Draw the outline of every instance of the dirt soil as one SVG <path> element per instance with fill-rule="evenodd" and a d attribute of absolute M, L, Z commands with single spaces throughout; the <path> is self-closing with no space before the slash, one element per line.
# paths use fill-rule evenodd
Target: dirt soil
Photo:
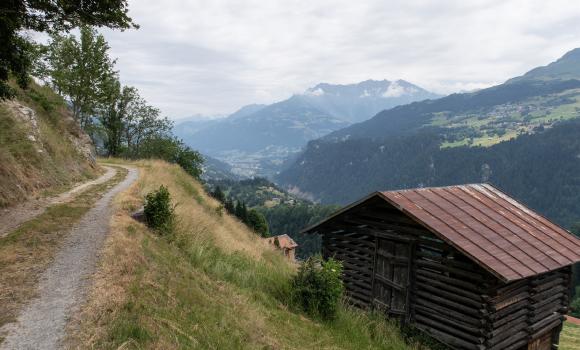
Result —
<path fill-rule="evenodd" d="M 67 191 L 56 196 L 46 198 L 34 199 L 27 201 L 5 209 L 0 209 L 0 237 L 4 236 L 18 228 L 23 223 L 30 220 L 43 213 L 50 205 L 65 203 L 73 199 L 77 194 L 81 193 L 93 185 L 97 185 L 106 182 L 115 176 L 116 172 L 115 167 L 103 166 L 106 171 L 103 175 L 98 178 L 78 185 Z"/>
<path fill-rule="evenodd" d="M 62 248 L 49 268 L 43 273 L 39 285 L 39 297 L 33 300 L 22 310 L 15 323 L 8 324 L 0 330 L 1 335 L 6 335 L 0 349 L 57 349 L 62 347 L 62 341 L 65 336 L 65 327 L 69 318 L 78 310 L 85 299 L 87 290 L 99 256 L 99 252 L 109 231 L 112 212 L 111 205 L 113 198 L 120 192 L 128 188 L 138 178 L 138 171 L 134 168 L 130 168 L 125 180 L 115 186 L 100 199 L 96 202 L 94 207 L 74 226 Z"/>

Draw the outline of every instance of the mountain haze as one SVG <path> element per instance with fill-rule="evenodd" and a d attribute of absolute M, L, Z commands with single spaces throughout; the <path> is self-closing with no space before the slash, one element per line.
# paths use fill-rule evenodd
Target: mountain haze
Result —
<path fill-rule="evenodd" d="M 200 122 L 179 123 L 174 132 L 189 145 L 213 157 L 230 164 L 239 175 L 252 176 L 256 175 L 271 176 L 278 172 L 284 160 L 300 151 L 308 141 L 319 138 L 356 122 L 368 119 L 378 112 L 398 105 L 439 96 L 403 80 L 392 81 L 384 80 L 380 81 L 368 80 L 360 83 L 345 85 L 319 84 L 307 90 L 302 94 L 296 94 L 286 100 L 266 106 L 260 105 L 252 105 L 246 106 L 224 119 Z"/>
<path fill-rule="evenodd" d="M 470 93 L 454 94 L 440 99 L 417 102 L 384 111 L 368 120 L 334 132 L 320 139 L 311 141 L 295 161 L 277 177 L 278 183 L 327 204 L 346 204 L 376 190 L 384 190 L 481 182 L 491 182 L 563 225 L 568 225 L 580 219 L 580 182 L 578 176 L 580 169 L 580 80 L 566 78 L 580 76 L 580 51 L 573 50 L 554 63 L 533 70 L 520 77 L 500 85 Z"/>

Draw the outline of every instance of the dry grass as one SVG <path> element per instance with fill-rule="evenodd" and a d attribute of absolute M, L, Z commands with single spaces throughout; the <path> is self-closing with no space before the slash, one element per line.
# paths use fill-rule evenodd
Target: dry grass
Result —
<path fill-rule="evenodd" d="M 296 270 L 284 258 L 232 217 L 218 212 L 219 204 L 205 194 L 201 186 L 176 166 L 156 161 L 142 161 L 131 164 L 140 167 L 140 179 L 128 190 L 116 199 L 117 214 L 112 219 L 113 230 L 107 239 L 104 253 L 89 300 L 78 317 L 70 325 L 68 347 L 82 349 L 365 349 L 420 349 L 405 344 L 396 328 L 381 318 L 341 307 L 337 320 L 329 323 L 312 320 L 295 311 L 289 303 L 290 278 Z M 144 195 L 163 184 L 168 187 L 175 203 L 179 222 L 175 234 L 160 238 L 144 226 L 130 218 L 129 214 L 142 204 Z"/>
<path fill-rule="evenodd" d="M 168 188 L 172 196 L 172 200 L 176 207 L 176 212 L 183 230 L 189 232 L 199 239 L 203 238 L 212 240 L 221 249 L 229 253 L 241 251 L 257 259 L 261 259 L 265 250 L 271 251 L 271 247 L 258 236 L 249 231 L 245 225 L 232 216 L 218 213 L 220 203 L 206 194 L 201 184 L 195 181 L 177 165 L 170 165 L 165 162 L 156 160 L 134 162 L 130 163 L 142 169 L 134 197 L 141 200 L 140 206 L 145 195 L 163 185 Z M 113 163 L 124 163 L 118 160 L 108 160 Z"/>
<path fill-rule="evenodd" d="M 580 326 L 573 324 L 569 322 L 565 322 L 563 330 L 560 337 L 560 344 L 559 349 L 564 350 L 575 350 L 580 349 Z"/>
<path fill-rule="evenodd" d="M 78 196 L 71 202 L 51 206 L 41 215 L 25 223 L 15 231 L 0 239 L 0 311 L 0 326 L 14 320 L 20 307 L 37 294 L 36 286 L 40 275 L 48 266 L 59 249 L 71 227 L 92 207 L 93 203 L 105 193 L 107 189 L 119 182 L 125 177 L 127 171 L 123 169 L 118 172 L 116 176 L 107 182 L 93 187 Z"/>
<path fill-rule="evenodd" d="M 69 138 L 81 134 L 79 127 L 70 119 L 70 115 L 63 100 L 48 88 L 32 84 L 28 90 L 23 90 L 14 85 L 17 92 L 17 102 L 33 109 L 36 113 L 36 118 L 39 136 L 36 141 L 30 140 L 29 136 L 34 134 L 31 127 L 27 125 L 15 116 L 16 110 L 12 102 L 0 102 L 0 207 L 8 206 L 23 200 L 31 196 L 43 195 L 44 189 L 53 191 L 65 188 L 72 183 L 96 177 L 97 169 L 83 156 L 79 153 Z"/>

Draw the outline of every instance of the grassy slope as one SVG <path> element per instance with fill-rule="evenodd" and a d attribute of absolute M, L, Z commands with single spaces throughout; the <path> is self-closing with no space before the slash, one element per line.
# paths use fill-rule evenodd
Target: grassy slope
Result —
<path fill-rule="evenodd" d="M 290 279 L 296 268 L 233 218 L 218 211 L 218 204 L 204 193 L 201 186 L 176 166 L 156 161 L 136 162 L 140 170 L 140 178 L 134 186 L 116 200 L 116 213 L 112 222 L 113 230 L 107 241 L 103 259 L 89 301 L 77 319 L 70 324 L 72 335 L 69 340 L 70 346 L 84 348 L 128 348 L 291 349 L 420 349 L 417 345 L 406 345 L 401 338 L 397 328 L 379 318 L 343 308 L 335 321 L 328 323 L 312 320 L 292 309 L 288 301 Z M 179 219 L 179 228 L 172 237 L 158 237 L 128 215 L 141 205 L 143 196 L 162 184 L 167 185 L 173 197 Z"/>
<path fill-rule="evenodd" d="M 580 349 L 580 326 L 566 322 L 562 331 L 560 341 L 560 345 L 559 349 L 564 350 L 573 350 Z"/>
<path fill-rule="evenodd" d="M 464 127 L 483 132 L 483 136 L 472 139 L 472 145 L 487 147 L 517 137 L 522 130 L 528 133 L 534 133 L 533 129 L 541 124 L 549 128 L 556 122 L 580 118 L 580 90 L 572 89 L 560 93 L 539 97 L 530 98 L 515 105 L 511 104 L 498 106 L 498 111 L 487 112 L 477 111 L 470 112 L 456 116 L 449 116 L 439 113 L 432 120 L 430 125 L 446 128 Z M 510 120 L 505 128 L 506 133 L 501 136 L 494 134 L 489 134 L 484 129 L 498 123 L 505 122 L 506 118 Z M 468 145 L 469 139 L 465 138 L 451 142 L 443 142 L 442 148 L 455 147 Z M 521 111 L 524 107 L 531 108 L 527 121 Z M 484 120 L 479 118 L 485 116 Z"/>
<path fill-rule="evenodd" d="M 57 191 L 76 181 L 94 177 L 97 171 L 84 156 L 80 154 L 70 140 L 69 135 L 78 136 L 81 132 L 78 126 L 68 118 L 69 114 L 63 100 L 47 87 L 42 87 L 32 83 L 29 90 L 23 90 L 14 86 L 17 92 L 16 101 L 34 110 L 36 114 L 40 139 L 44 153 L 38 153 L 38 144 L 29 139 L 30 129 L 20 120 L 14 117 L 14 112 L 5 101 L 0 104 L 0 208 L 20 201 L 33 194 L 42 194 L 42 191 Z"/>

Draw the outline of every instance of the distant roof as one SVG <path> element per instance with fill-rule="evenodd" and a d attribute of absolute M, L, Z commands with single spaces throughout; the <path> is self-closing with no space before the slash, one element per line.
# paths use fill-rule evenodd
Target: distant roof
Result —
<path fill-rule="evenodd" d="M 506 282 L 520 279 L 558 269 L 580 261 L 580 240 L 564 229 L 526 207 L 489 184 L 474 184 L 468 185 L 378 192 L 342 210 L 332 218 L 367 200 L 378 196 L 417 221 L 445 241 Z M 311 232 L 317 225 L 306 230 Z"/>
<path fill-rule="evenodd" d="M 297 247 L 298 245 L 293 239 L 286 234 L 282 234 L 284 235 L 273 236 L 266 239 L 270 244 L 274 244 L 275 239 L 278 238 L 278 241 L 281 249 L 282 248 L 291 249 Z"/>

